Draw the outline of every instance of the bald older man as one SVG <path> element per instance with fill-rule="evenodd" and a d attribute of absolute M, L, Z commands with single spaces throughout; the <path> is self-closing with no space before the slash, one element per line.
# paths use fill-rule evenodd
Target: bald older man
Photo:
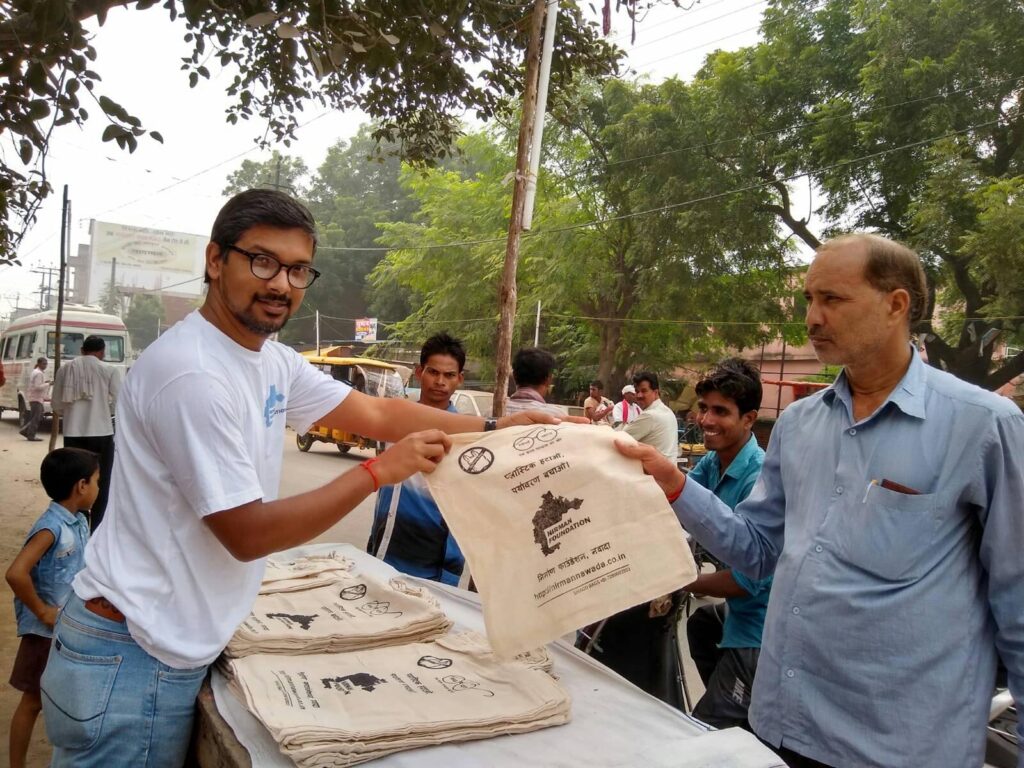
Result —
<path fill-rule="evenodd" d="M 1013 403 L 925 364 L 910 343 L 911 327 L 925 316 L 928 293 L 919 258 L 909 249 L 876 236 L 855 234 L 821 245 L 806 277 L 807 329 L 819 361 L 844 366 L 833 386 L 788 407 L 775 426 L 758 485 L 734 512 L 648 447 L 619 447 L 626 454 L 638 457 L 667 493 L 683 526 L 716 556 L 755 580 L 775 573 L 750 712 L 752 728 L 793 766 L 882 766 L 886 768 L 965 768 L 983 765 L 986 723 L 996 674 L 997 649 L 1009 671 L 1009 683 L 1018 707 L 1024 698 L 1024 415 Z"/>

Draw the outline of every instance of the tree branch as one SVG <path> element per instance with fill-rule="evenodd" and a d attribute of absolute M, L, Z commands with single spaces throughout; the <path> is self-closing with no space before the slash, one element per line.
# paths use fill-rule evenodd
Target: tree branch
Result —
<path fill-rule="evenodd" d="M 807 219 L 797 219 L 791 211 L 791 199 L 785 183 L 773 178 L 771 174 L 766 172 L 761 175 L 779 193 L 782 205 L 770 204 L 763 206 L 764 210 L 774 214 L 784 222 L 794 234 L 801 238 L 811 249 L 816 249 L 821 245 L 821 241 L 807 228 Z"/>
<path fill-rule="evenodd" d="M 996 370 L 990 373 L 985 380 L 983 385 L 985 389 L 995 390 L 1019 376 L 1024 374 L 1024 352 L 1020 352 L 1011 359 Z"/>

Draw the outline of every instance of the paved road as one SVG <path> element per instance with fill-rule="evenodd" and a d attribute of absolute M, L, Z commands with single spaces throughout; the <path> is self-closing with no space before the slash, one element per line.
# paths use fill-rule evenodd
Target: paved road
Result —
<path fill-rule="evenodd" d="M 316 489 L 373 455 L 372 451 L 353 450 L 347 454 L 341 454 L 334 445 L 315 442 L 308 453 L 301 453 L 296 446 L 294 433 L 289 430 L 286 434 L 279 498 L 283 498 Z M 361 548 L 365 546 L 371 526 L 375 494 L 359 505 L 336 525 L 314 540 L 318 542 L 346 542 Z"/>

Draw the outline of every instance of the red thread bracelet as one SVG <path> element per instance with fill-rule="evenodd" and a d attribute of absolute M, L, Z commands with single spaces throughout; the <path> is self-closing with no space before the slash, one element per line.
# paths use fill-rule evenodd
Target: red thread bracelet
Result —
<path fill-rule="evenodd" d="M 371 467 L 371 465 L 377 462 L 377 458 L 372 458 L 363 462 L 359 465 L 362 469 L 366 470 L 372 479 L 374 488 L 372 489 L 377 492 L 380 488 L 380 484 L 379 479 L 374 471 Z"/>
<path fill-rule="evenodd" d="M 680 487 L 678 491 L 671 495 L 667 497 L 668 502 L 671 504 L 675 502 L 680 497 L 684 487 L 685 487 L 685 478 L 684 483 Z"/>

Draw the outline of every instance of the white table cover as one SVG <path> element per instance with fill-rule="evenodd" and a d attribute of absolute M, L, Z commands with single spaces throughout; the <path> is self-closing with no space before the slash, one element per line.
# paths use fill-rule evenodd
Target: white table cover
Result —
<path fill-rule="evenodd" d="M 714 731 L 642 691 L 564 641 L 549 645 L 556 675 L 572 696 L 572 723 L 532 733 L 418 749 L 387 756 L 371 764 L 383 768 L 421 768 L 440 765 L 450 768 L 519 768 L 526 765 L 548 768 L 617 768 L 623 766 L 643 766 L 651 768 L 784 768 L 783 762 L 748 732 L 737 728 Z M 251 757 L 254 768 L 294 768 L 294 763 L 282 754 L 264 726 L 228 691 L 225 678 L 214 670 L 212 686 L 217 707 Z M 482 611 L 475 594 L 436 583 L 402 576 L 430 588 L 457 628 L 484 632 Z M 296 548 L 280 555 L 289 558 L 335 551 L 356 561 L 355 571 L 369 573 L 385 579 L 397 575 L 395 569 L 348 544 L 320 544 Z"/>

